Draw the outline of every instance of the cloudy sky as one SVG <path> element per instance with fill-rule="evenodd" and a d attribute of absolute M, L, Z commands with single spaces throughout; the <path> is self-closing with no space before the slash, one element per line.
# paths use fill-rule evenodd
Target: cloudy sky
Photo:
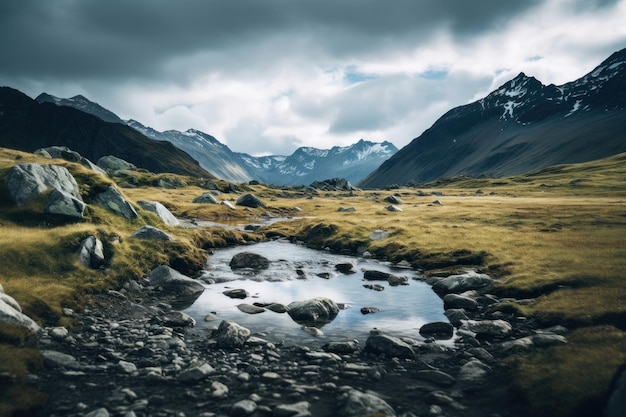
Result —
<path fill-rule="evenodd" d="M 43 91 L 63 98 L 81 94 L 127 119 L 132 118 L 158 130 L 195 128 L 213 135 L 234 150 L 254 154 L 290 154 L 299 146 L 329 147 L 354 143 L 361 138 L 376 141 L 389 140 L 400 148 L 419 135 L 448 109 L 479 99 L 522 71 L 547 84 L 563 84 L 586 74 L 615 51 L 626 48 L 626 0 L 429 0 L 226 0 L 106 0 L 4 0 L 0 2 L 0 84 L 16 88 L 34 98 Z"/>

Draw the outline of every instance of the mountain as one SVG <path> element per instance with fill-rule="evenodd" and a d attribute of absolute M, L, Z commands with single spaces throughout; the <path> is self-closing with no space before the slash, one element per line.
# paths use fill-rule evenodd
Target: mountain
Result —
<path fill-rule="evenodd" d="M 0 87 L 0 146 L 30 152 L 40 148 L 56 145 L 66 146 L 95 162 L 102 156 L 113 155 L 132 163 L 139 167 L 158 173 L 167 172 L 198 177 L 211 178 L 212 176 L 187 154 L 170 143 L 156 141 L 147 137 L 134 129 L 124 124 L 106 122 L 100 118 L 69 106 L 61 106 L 47 102 L 39 102 L 14 89 L 7 87 Z"/>
<path fill-rule="evenodd" d="M 309 184 L 316 181 L 332 178 L 344 178 L 353 183 L 357 183 L 397 151 L 396 147 L 390 142 L 375 143 L 361 139 L 353 145 L 342 147 L 336 146 L 326 150 L 309 147 L 298 148 L 291 156 L 280 156 L 252 157 L 246 154 L 240 154 L 248 169 L 252 172 L 253 176 L 263 182 L 279 185 L 290 185 Z"/>
<path fill-rule="evenodd" d="M 203 132 L 193 129 L 182 132 L 175 130 L 169 130 L 162 132 L 157 131 L 134 120 L 128 120 L 127 124 L 150 138 L 161 141 L 168 141 L 186 152 L 199 162 L 202 167 L 217 177 L 232 182 L 247 182 L 255 178 L 246 168 L 238 154 L 234 153 L 225 145 L 212 136 Z"/>
<path fill-rule="evenodd" d="M 551 85 L 545 86 L 539 81 L 522 73 L 482 99 L 450 110 L 425 131 L 364 179 L 359 185 L 364 188 L 381 188 L 394 184 L 404 184 L 460 175 L 475 176 L 500 176 L 515 175 L 557 164 L 584 162 L 605 157 L 626 151 L 626 49 L 613 54 L 590 73 L 575 81 L 559 86 Z"/>
<path fill-rule="evenodd" d="M 107 122 L 124 124 L 124 121 L 114 113 L 98 104 L 89 100 L 81 95 L 77 95 L 71 98 L 59 98 L 46 93 L 43 93 L 34 99 L 40 103 L 49 102 L 61 106 L 66 106 L 75 108 L 84 112 L 92 114 Z"/>

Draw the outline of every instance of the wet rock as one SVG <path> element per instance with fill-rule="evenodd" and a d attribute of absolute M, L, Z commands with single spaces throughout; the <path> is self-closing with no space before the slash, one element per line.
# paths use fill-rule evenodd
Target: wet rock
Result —
<path fill-rule="evenodd" d="M 174 239 L 171 236 L 163 231 L 157 228 L 152 226 L 147 225 L 142 227 L 133 233 L 131 237 L 138 239 L 151 240 L 155 240 L 170 241 Z"/>
<path fill-rule="evenodd" d="M 293 302 L 288 305 L 288 314 L 296 323 L 307 325 L 322 324 L 327 323 L 333 320 L 339 312 L 339 309 L 336 303 L 331 299 L 324 297 L 317 297 L 309 300 Z"/>
<path fill-rule="evenodd" d="M 445 387 L 449 387 L 455 384 L 457 380 L 450 375 L 444 372 L 436 370 L 421 370 L 416 372 L 415 377 L 418 379 L 432 383 L 441 386 Z"/>
<path fill-rule="evenodd" d="M 51 368 L 76 369 L 80 369 L 81 366 L 75 357 L 61 352 L 49 350 L 43 350 L 42 352 L 43 362 L 45 366 Z"/>
<path fill-rule="evenodd" d="M 265 257 L 261 255 L 255 253 L 249 252 L 242 252 L 233 256 L 229 264 L 232 269 L 242 269 L 247 268 L 256 270 L 269 269 L 269 260 Z"/>
<path fill-rule="evenodd" d="M 211 384 L 211 396 L 214 398 L 223 398 L 227 396 L 230 390 L 229 389 L 226 385 L 218 381 L 213 381 Z"/>
<path fill-rule="evenodd" d="M 173 311 L 165 314 L 161 317 L 164 326 L 171 327 L 191 327 L 195 326 L 196 322 L 194 318 L 182 312 L 178 311 Z"/>
<path fill-rule="evenodd" d="M 367 270 L 365 271 L 364 272 L 364 279 L 370 281 L 388 281 L 389 278 L 392 274 L 385 272 L 377 270 Z"/>
<path fill-rule="evenodd" d="M 367 393 L 352 389 L 343 395 L 339 406 L 341 410 L 339 414 L 343 417 L 358 417 L 374 415 L 380 415 L 392 417 L 396 416 L 395 410 L 385 401 L 381 398 L 373 393 L 367 392 Z"/>
<path fill-rule="evenodd" d="M 364 284 L 363 287 L 376 291 L 384 291 L 385 288 L 382 286 L 378 284 Z"/>
<path fill-rule="evenodd" d="M 265 203 L 262 202 L 258 197 L 253 194 L 244 194 L 237 199 L 235 204 L 241 206 L 249 207 L 251 208 L 266 207 Z"/>
<path fill-rule="evenodd" d="M 178 379 L 180 382 L 190 384 L 197 383 L 205 379 L 211 374 L 215 372 L 215 370 L 212 366 L 207 363 L 202 363 L 200 364 L 195 364 L 191 366 L 183 371 L 178 375 Z"/>
<path fill-rule="evenodd" d="M 354 269 L 354 265 L 352 263 L 346 262 L 344 263 L 340 263 L 335 265 L 335 269 L 339 272 L 345 274 L 352 274 L 356 272 Z"/>
<path fill-rule="evenodd" d="M 415 358 L 415 353 L 410 345 L 396 337 L 377 332 L 373 332 L 374 334 L 369 335 L 366 341 L 365 350 L 368 352 L 375 354 L 382 354 L 389 357 L 408 358 Z"/>
<path fill-rule="evenodd" d="M 165 293 L 182 296 L 191 296 L 198 295 L 203 292 L 205 288 L 203 284 L 196 280 L 188 277 L 165 265 L 161 265 L 150 272 L 147 278 L 148 278 L 150 285 L 161 288 Z"/>
<path fill-rule="evenodd" d="M 63 216 L 70 218 L 81 219 L 83 218 L 86 205 L 83 201 L 67 193 L 54 189 L 48 196 L 44 211 L 45 213 Z"/>
<path fill-rule="evenodd" d="M 427 337 L 431 337 L 439 338 L 448 339 L 452 337 L 454 332 L 454 327 L 450 323 L 442 322 L 434 322 L 423 325 L 419 330 L 420 335 Z"/>
<path fill-rule="evenodd" d="M 512 331 L 512 327 L 510 323 L 500 319 L 496 320 L 469 320 L 463 321 L 462 328 L 478 334 L 489 336 L 504 336 L 508 334 Z"/>
<path fill-rule="evenodd" d="M 274 408 L 272 416 L 275 417 L 311 417 L 310 404 L 307 400 L 295 403 L 291 404 L 281 404 Z"/>
<path fill-rule="evenodd" d="M 448 294 L 443 297 L 444 305 L 444 309 L 464 309 L 470 311 L 474 311 L 478 309 L 478 304 L 475 300 L 468 297 L 456 294 Z"/>
<path fill-rule="evenodd" d="M 85 417 L 109 417 L 110 415 L 109 411 L 106 408 L 102 407 L 85 414 Z"/>
<path fill-rule="evenodd" d="M 230 298 L 237 299 L 244 299 L 248 297 L 249 293 L 244 289 L 230 289 L 232 290 L 227 290 L 222 292 L 222 293 Z"/>
<path fill-rule="evenodd" d="M 89 236 L 80 243 L 79 256 L 79 262 L 84 266 L 93 269 L 97 269 L 104 265 L 105 261 L 103 246 L 102 242 L 94 236 Z"/>
<path fill-rule="evenodd" d="M 220 348 L 230 349 L 242 347 L 250 336 L 250 330 L 230 320 L 223 320 L 215 333 L 217 341 L 217 346 Z"/>
<path fill-rule="evenodd" d="M 362 307 L 360 310 L 360 312 L 364 315 L 371 314 L 375 313 L 380 312 L 380 309 L 376 307 Z"/>
<path fill-rule="evenodd" d="M 237 308 L 241 311 L 248 314 L 258 314 L 262 313 L 266 311 L 265 308 L 260 307 L 253 305 L 243 303 L 245 304 L 241 304 L 237 305 Z"/>
<path fill-rule="evenodd" d="M 404 276 L 401 276 L 390 274 L 387 280 L 390 286 L 410 285 L 408 283 L 408 277 Z"/>
<path fill-rule="evenodd" d="M 272 303 L 264 307 L 272 312 L 279 313 L 285 313 L 288 311 L 288 307 L 282 304 L 278 303 Z"/>
<path fill-rule="evenodd" d="M 318 337 L 323 336 L 323 331 L 320 329 L 316 327 L 310 326 L 301 326 L 301 329 L 313 336 Z"/>
<path fill-rule="evenodd" d="M 134 208 L 112 184 L 107 190 L 98 194 L 94 198 L 94 202 L 109 211 L 117 215 L 120 215 L 129 220 L 135 220 L 139 216 Z"/>
<path fill-rule="evenodd" d="M 330 342 L 322 346 L 325 351 L 338 354 L 350 354 L 358 351 L 359 347 L 358 341 L 354 340 L 355 341 L 348 341 Z"/>
<path fill-rule="evenodd" d="M 126 361 L 120 360 L 117 365 L 117 368 L 120 372 L 128 374 L 132 374 L 132 373 L 137 371 L 137 368 L 135 364 Z"/>
<path fill-rule="evenodd" d="M 450 308 L 452 309 L 445 309 L 444 314 L 448 319 L 453 326 L 458 327 L 462 325 L 463 320 L 468 320 L 468 318 L 465 312 L 465 310 L 461 309 L 456 309 Z"/>
<path fill-rule="evenodd" d="M 243 417 L 248 416 L 254 413 L 259 406 L 253 401 L 248 399 L 243 400 L 239 401 L 232 405 L 230 412 L 230 417 Z"/>
<path fill-rule="evenodd" d="M 475 359 L 468 362 L 462 366 L 457 377 L 457 383 L 462 391 L 475 391 L 485 386 L 488 381 L 488 372 L 492 369 L 480 361 Z"/>
<path fill-rule="evenodd" d="M 485 274 L 479 274 L 474 271 L 470 271 L 464 274 L 452 275 L 441 279 L 434 283 L 432 287 L 434 291 L 440 294 L 460 293 L 472 290 L 484 290 L 493 287 L 493 282 L 492 278 Z"/>
<path fill-rule="evenodd" d="M 180 223 L 178 219 L 162 204 L 160 202 L 140 200 L 136 202 L 141 208 L 147 211 L 154 213 L 162 220 L 164 224 L 171 226 L 178 226 Z"/>
<path fill-rule="evenodd" d="M 15 202 L 21 206 L 39 197 L 50 190 L 57 190 L 73 197 L 81 201 L 78 185 L 75 179 L 65 167 L 54 165 L 44 165 L 31 163 L 14 165 L 7 173 L 5 179 L 9 193 Z"/>
<path fill-rule="evenodd" d="M 203 193 L 202 195 L 195 197 L 192 201 L 192 203 L 199 204 L 218 204 L 218 200 L 215 197 L 212 192 L 206 192 L 208 193 Z"/>

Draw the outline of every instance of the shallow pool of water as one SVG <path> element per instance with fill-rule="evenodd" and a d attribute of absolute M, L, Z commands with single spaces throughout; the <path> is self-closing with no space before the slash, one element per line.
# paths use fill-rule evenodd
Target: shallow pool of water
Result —
<path fill-rule="evenodd" d="M 220 321 L 206 322 L 203 317 L 214 312 L 219 318 L 232 320 L 273 341 L 283 341 L 287 343 L 306 343 L 321 344 L 334 340 L 346 340 L 357 339 L 364 343 L 370 330 L 376 328 L 397 335 L 422 339 L 417 330 L 424 324 L 436 321 L 448 321 L 443 312 L 443 302 L 426 283 L 411 279 L 416 276 L 413 270 L 395 268 L 375 260 L 330 254 L 285 242 L 275 241 L 218 250 L 209 258 L 203 280 L 216 282 L 208 285 L 205 291 L 185 312 L 195 318 L 199 327 L 216 326 Z M 323 335 L 314 338 L 286 314 L 280 314 L 268 310 L 260 314 L 251 315 L 240 311 L 236 306 L 243 303 L 280 303 L 286 305 L 294 301 L 307 300 L 319 296 L 327 297 L 338 303 L 348 304 L 352 307 L 340 311 L 335 319 L 321 328 Z M 233 256 L 240 252 L 253 252 L 264 256 L 270 260 L 269 269 L 256 273 L 232 271 L 229 264 Z M 385 281 L 364 281 L 362 271 L 371 269 L 408 276 L 410 285 L 393 287 Z M 222 293 L 227 289 L 244 289 L 251 295 L 245 299 L 232 299 Z M 349 262 L 355 266 L 356 273 L 347 275 L 336 272 L 335 264 Z M 378 307 L 380 312 L 365 315 L 359 310 L 363 307 Z M 383 292 L 365 288 L 363 284 L 378 284 L 384 287 Z M 318 274 L 331 277 L 322 278 Z"/>

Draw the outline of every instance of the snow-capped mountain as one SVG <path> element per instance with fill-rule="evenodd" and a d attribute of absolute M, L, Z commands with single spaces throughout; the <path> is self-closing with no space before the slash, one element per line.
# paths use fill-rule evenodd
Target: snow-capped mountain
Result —
<path fill-rule="evenodd" d="M 353 145 L 342 147 L 336 146 L 329 149 L 320 149 L 309 147 L 298 148 L 291 156 L 278 156 L 254 157 L 244 154 L 239 154 L 253 175 L 261 181 L 278 185 L 288 185 L 309 184 L 316 181 L 332 178 L 344 178 L 354 184 L 358 182 L 396 152 L 397 148 L 390 142 L 375 143 L 361 139 Z"/>
<path fill-rule="evenodd" d="M 108 110 L 97 103 L 91 101 L 80 94 L 70 98 L 59 98 L 46 93 L 41 93 L 35 100 L 40 103 L 49 102 L 61 106 L 73 107 L 74 108 L 90 114 L 94 115 L 107 122 L 124 124 L 123 120 L 119 118 L 116 114 Z"/>
<path fill-rule="evenodd" d="M 560 86 L 544 85 L 539 81 L 522 73 L 478 101 L 449 110 L 427 130 L 383 164 L 359 184 L 363 187 L 376 188 L 397 184 L 425 181 L 458 175 L 486 175 L 493 176 L 514 175 L 556 164 L 582 162 L 612 155 L 626 150 L 626 49 L 613 54 L 593 71 L 577 80 Z"/>

